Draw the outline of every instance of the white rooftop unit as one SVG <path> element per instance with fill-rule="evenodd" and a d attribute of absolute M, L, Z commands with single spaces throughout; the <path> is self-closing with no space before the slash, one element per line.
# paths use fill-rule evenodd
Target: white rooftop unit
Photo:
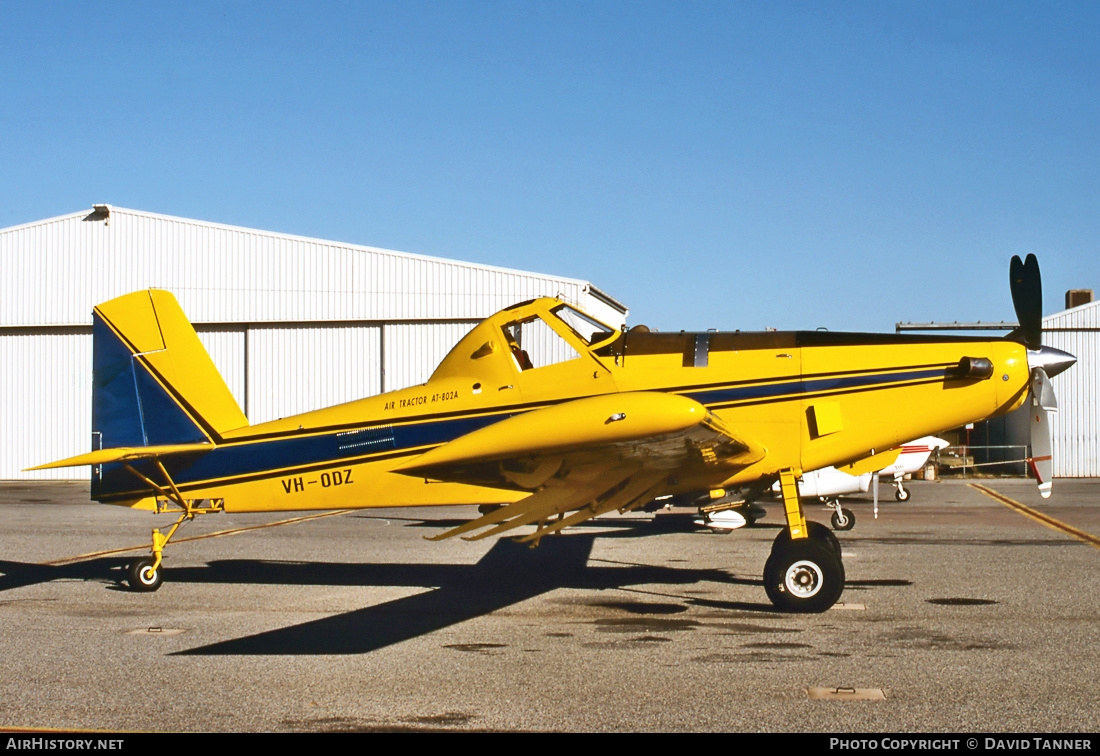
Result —
<path fill-rule="evenodd" d="M 585 281 L 197 221 L 97 204 L 93 209 L 0 230 L 0 371 L 4 378 L 0 399 L 0 479 L 84 477 L 81 469 L 23 473 L 24 468 L 88 451 L 91 443 L 91 310 L 94 305 L 144 287 L 170 290 L 176 296 L 250 421 L 255 423 L 421 383 L 449 350 L 475 323 L 506 306 L 541 296 L 555 296 L 573 303 L 609 325 L 622 327 L 627 308 Z"/>

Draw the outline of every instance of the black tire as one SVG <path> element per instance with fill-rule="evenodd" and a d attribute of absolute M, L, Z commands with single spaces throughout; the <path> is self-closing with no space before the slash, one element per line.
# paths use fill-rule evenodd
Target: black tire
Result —
<path fill-rule="evenodd" d="M 796 613 L 821 613 L 832 607 L 842 594 L 844 586 L 844 573 L 841 559 L 820 542 L 808 538 L 793 540 L 775 550 L 766 562 L 764 570 L 764 581 L 765 591 L 775 607 L 781 611 Z"/>
<path fill-rule="evenodd" d="M 127 581 L 131 589 L 136 592 L 154 592 L 161 586 L 163 579 L 162 569 L 158 566 L 154 571 L 153 567 L 155 560 L 151 557 L 144 557 L 131 563 L 127 571 Z"/>
<path fill-rule="evenodd" d="M 818 522 L 807 520 L 807 534 L 809 539 L 822 543 L 831 549 L 840 560 L 842 556 L 841 543 L 829 528 Z M 773 554 L 784 545 L 791 542 L 790 531 L 784 527 L 773 541 L 772 550 Z"/>
<path fill-rule="evenodd" d="M 846 508 L 842 508 L 838 511 L 834 511 L 831 518 L 831 521 L 833 529 L 843 531 L 851 530 L 855 524 L 854 514 Z"/>
<path fill-rule="evenodd" d="M 895 491 L 895 499 L 900 502 L 906 501 L 911 497 L 911 492 L 907 490 L 902 488 Z"/>

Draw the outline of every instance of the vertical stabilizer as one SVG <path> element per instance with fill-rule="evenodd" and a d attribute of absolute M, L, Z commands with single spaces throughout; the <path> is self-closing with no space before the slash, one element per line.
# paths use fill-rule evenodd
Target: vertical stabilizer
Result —
<path fill-rule="evenodd" d="M 172 293 L 158 289 L 130 293 L 93 308 L 93 450 L 117 447 L 133 447 L 218 441 L 224 432 L 249 424 Z"/>

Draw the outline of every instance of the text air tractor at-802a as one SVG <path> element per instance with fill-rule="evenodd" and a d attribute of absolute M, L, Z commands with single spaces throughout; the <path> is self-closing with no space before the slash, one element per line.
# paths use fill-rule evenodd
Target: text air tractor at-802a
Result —
<path fill-rule="evenodd" d="M 1045 495 L 1050 486 L 1049 429 L 1044 417 L 1054 404 L 1048 376 L 1071 365 L 1074 357 L 1039 345 L 1041 301 L 1038 267 L 1031 255 L 1026 264 L 1012 259 L 1012 289 L 1021 328 L 1007 340 L 815 332 L 687 333 L 617 332 L 560 300 L 545 298 L 515 305 L 483 321 L 460 340 L 425 384 L 250 427 L 171 293 L 153 290 L 128 294 L 94 308 L 93 452 L 44 466 L 92 465 L 92 498 L 100 502 L 180 513 L 167 536 L 154 531 L 152 555 L 132 563 L 128 583 L 138 591 L 160 586 L 162 550 L 179 525 L 198 514 L 456 504 L 483 504 L 483 515 L 437 536 L 477 538 L 530 528 L 520 539 L 530 541 L 613 510 L 626 512 L 660 497 L 748 487 L 760 493 L 779 480 L 786 526 L 776 539 L 763 571 L 766 592 L 776 606 L 787 611 L 820 612 L 835 604 L 844 587 L 844 569 L 837 541 L 825 527 L 805 520 L 795 485 L 802 471 L 856 463 L 900 443 L 1011 411 L 1031 397 L 1036 412 L 1035 467 Z"/>

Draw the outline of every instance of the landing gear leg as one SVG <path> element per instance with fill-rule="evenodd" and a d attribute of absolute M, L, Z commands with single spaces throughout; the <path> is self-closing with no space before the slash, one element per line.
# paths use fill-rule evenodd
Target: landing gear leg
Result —
<path fill-rule="evenodd" d="M 823 612 L 835 604 L 843 591 L 845 577 L 839 543 L 823 525 L 806 522 L 798 496 L 796 477 L 793 470 L 785 470 L 780 473 L 780 483 L 787 521 L 787 528 L 779 534 L 773 543 L 772 552 L 765 565 L 763 577 L 766 593 L 777 609 L 788 612 L 811 613 Z"/>
<path fill-rule="evenodd" d="M 163 557 L 163 549 L 179 527 L 184 521 L 192 519 L 195 515 L 194 511 L 188 510 L 181 515 L 170 529 L 167 536 L 161 534 L 160 529 L 154 529 L 152 533 L 152 556 L 139 558 L 130 564 L 127 571 L 127 581 L 132 591 L 139 592 L 152 592 L 158 590 L 163 581 L 162 563 Z"/>
<path fill-rule="evenodd" d="M 163 581 L 162 561 L 164 548 L 182 524 L 199 514 L 210 512 L 222 511 L 224 506 L 223 500 L 206 500 L 198 501 L 184 499 L 162 463 L 157 459 L 156 464 L 161 473 L 167 481 L 167 488 L 160 486 L 128 464 L 125 465 L 126 469 L 155 490 L 157 494 L 163 496 L 182 509 L 182 513 L 169 530 L 167 535 L 162 535 L 159 529 L 153 529 L 152 536 L 151 556 L 143 557 L 135 560 L 128 565 L 126 581 L 132 590 L 138 592 L 152 592 L 158 590 Z M 158 510 L 162 502 L 158 499 Z"/>
<path fill-rule="evenodd" d="M 831 518 L 831 523 L 834 530 L 845 531 L 853 528 L 855 523 L 855 518 L 853 513 L 849 510 L 841 506 L 839 499 L 834 497 L 826 501 L 826 506 L 833 510 Z"/>

